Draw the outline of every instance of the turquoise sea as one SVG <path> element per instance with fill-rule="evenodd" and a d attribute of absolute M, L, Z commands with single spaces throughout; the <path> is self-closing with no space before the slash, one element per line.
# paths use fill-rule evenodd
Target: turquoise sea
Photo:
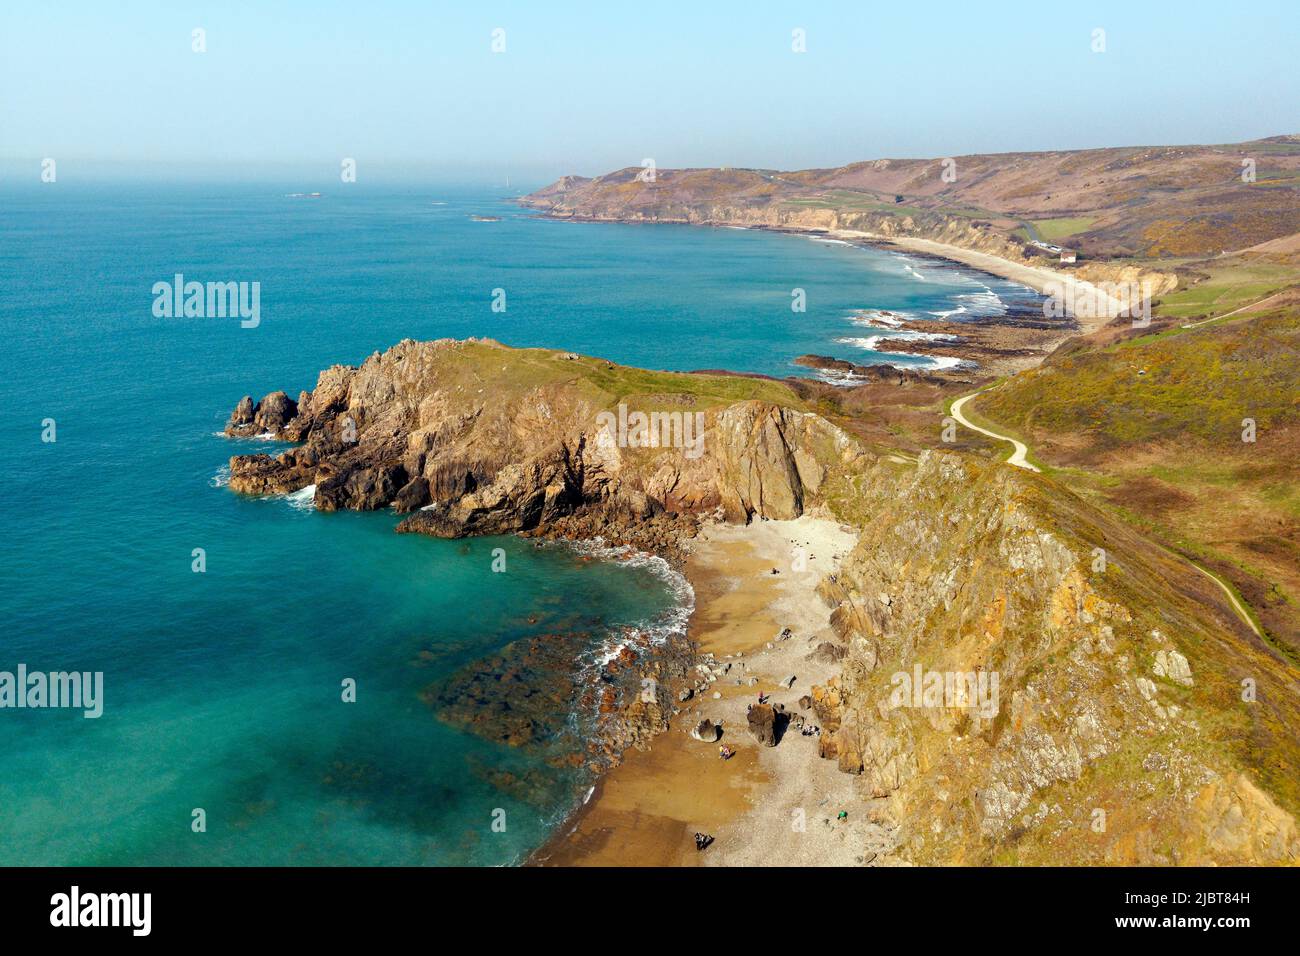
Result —
<path fill-rule="evenodd" d="M 520 861 L 570 808 L 588 783 L 540 749 L 498 746 L 442 720 L 421 692 L 522 637 L 577 632 L 595 648 L 614 627 L 673 627 L 690 596 L 661 567 L 584 561 L 570 551 L 512 539 L 450 542 L 392 534 L 392 514 L 318 514 L 289 498 L 243 499 L 222 486 L 228 456 L 270 446 L 218 435 L 239 397 L 311 388 L 321 367 L 357 362 L 403 338 L 489 336 L 513 345 L 561 347 L 644 367 L 808 374 L 790 361 L 809 351 L 866 363 L 877 357 L 852 319 L 855 309 L 978 315 L 1031 296 L 1025 289 L 969 271 L 860 248 L 756 231 L 544 221 L 508 202 L 504 190 L 479 187 L 337 185 L 319 199 L 289 198 L 303 184 L 86 184 L 0 185 L 0 300 L 4 493 L 0 505 L 0 670 L 103 671 L 104 716 L 86 720 L 79 711 L 0 709 L 0 864 L 500 864 Z M 236 319 L 155 319 L 151 286 L 178 273 L 191 280 L 260 282 L 261 325 L 245 330 Z M 494 547 L 507 549 L 508 573 L 486 573 Z M 805 289 L 807 312 L 790 311 L 792 289 Z M 341 701 L 341 681 L 357 681 L 356 703 Z M 193 549 L 205 550 L 206 573 L 191 571 Z M 506 312 L 490 309 L 496 288 L 506 290 Z M 206 833 L 192 830 L 194 809 L 205 811 Z M 41 440 L 47 418 L 55 420 L 55 442 Z"/>

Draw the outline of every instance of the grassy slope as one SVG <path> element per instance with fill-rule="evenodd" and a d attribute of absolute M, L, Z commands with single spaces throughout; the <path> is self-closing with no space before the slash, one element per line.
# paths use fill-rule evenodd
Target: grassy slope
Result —
<path fill-rule="evenodd" d="M 1096 217 L 1088 216 L 1086 217 L 1068 217 L 1039 220 L 1034 220 L 1033 224 L 1043 240 L 1054 243 L 1065 238 L 1089 229 L 1096 220 Z"/>
<path fill-rule="evenodd" d="M 891 551 L 890 530 L 903 521 L 923 539 L 931 533 L 963 551 L 939 554 L 938 567 L 953 562 L 980 570 L 935 609 L 915 636 L 874 638 L 865 644 L 885 656 L 859 689 L 863 701 L 887 698 L 890 673 L 908 669 L 917 657 L 938 670 L 966 668 L 974 658 L 1003 675 L 1003 701 L 1031 685 L 1054 701 L 1053 714 L 1069 713 L 1071 696 L 1082 692 L 1122 726 L 1124 686 L 1113 679 L 1084 682 L 1077 631 L 1043 629 L 1049 594 L 1017 584 L 1028 571 L 1009 567 L 1002 538 L 963 532 L 966 522 L 984 523 L 990 508 L 1033 515 L 1034 524 L 1071 550 L 1085 568 L 1095 547 L 1107 549 L 1107 568 L 1087 575 L 1086 586 L 1134 616 L 1113 633 L 1114 660 L 1125 660 L 1129 679 L 1150 674 L 1161 639 L 1172 640 L 1193 664 L 1195 687 L 1159 680 L 1161 699 L 1184 708 L 1199 731 L 1188 735 L 1185 724 L 1125 731 L 1123 745 L 1099 761 L 1089 762 L 1078 780 L 1060 780 L 1033 794 L 1030 809 L 1044 803 L 1064 808 L 1055 826 L 1016 831 L 994 843 L 973 839 L 968 810 L 985 780 L 988 752 L 918 725 L 915 747 L 924 754 L 920 792 L 931 786 L 948 792 L 943 810 L 930 810 L 915 792 L 906 803 L 922 823 L 929 812 L 943 814 L 944 831 L 917 851 L 917 862 L 1017 865 L 1135 863 L 1131 842 L 1150 838 L 1152 856 L 1174 861 L 1167 848 L 1177 845 L 1184 861 L 1198 858 L 1202 836 L 1167 776 L 1153 776 L 1143 765 L 1150 752 L 1181 753 L 1226 773 L 1230 767 L 1244 768 L 1288 813 L 1300 812 L 1300 745 L 1291 729 L 1300 718 L 1295 665 L 1244 630 L 1230 614 L 1206 613 L 1217 599 L 1212 585 L 1176 557 L 1051 479 L 966 460 L 972 481 L 957 483 L 930 478 L 916 486 L 913 467 L 882 461 L 872 473 L 840 480 L 827 491 L 838 516 L 864 525 L 872 544 L 851 558 L 844 576 L 857 587 L 858 561 L 876 570 L 865 577 L 888 589 L 905 587 L 886 575 L 896 566 L 924 581 L 936 572 L 923 549 Z M 1244 704 L 1238 688 L 1247 676 L 1269 692 L 1255 704 Z M 1110 816 L 1108 832 L 1098 835 L 1088 827 L 1088 808 L 1104 807 Z M 995 748 L 1006 725 L 997 724 L 983 736 Z M 1069 720 L 1050 729 L 1061 741 L 1068 737 Z M 986 647 L 977 636 L 988 628 L 997 635 Z M 962 764 L 968 746 L 977 764 Z M 1006 601 L 1026 601 L 1010 614 Z"/>
<path fill-rule="evenodd" d="M 1028 441 L 1041 459 L 1059 467 L 1057 477 L 1226 576 L 1250 603 L 1271 635 L 1293 651 L 1300 647 L 1300 489 L 1295 462 L 1300 445 L 1300 311 L 1282 310 L 1258 316 L 1247 315 L 1195 330 L 1180 329 L 1136 339 L 1100 351 L 1072 353 L 1026 373 L 972 402 L 987 421 Z M 1244 418 L 1256 420 L 1256 442 L 1242 442 Z"/>
<path fill-rule="evenodd" d="M 723 406 L 746 400 L 761 400 L 803 410 L 805 403 L 790 387 L 781 382 L 738 376 L 652 371 L 617 365 L 603 359 L 544 349 L 512 349 L 492 343 L 470 342 L 458 348 L 442 373 L 453 386 L 457 369 L 467 385 L 471 381 L 479 387 L 520 392 L 542 386 L 576 382 L 585 388 L 599 404 L 612 407 L 623 401 L 645 410 L 682 407 L 676 396 L 693 395 L 696 409 Z"/>
<path fill-rule="evenodd" d="M 1190 319 L 1199 319 L 1222 314 L 1260 300 L 1277 291 L 1295 283 L 1299 277 L 1294 267 L 1264 260 L 1248 260 L 1236 258 L 1219 265 L 1211 265 L 1204 280 L 1184 285 L 1161 299 L 1159 310 L 1161 315 Z"/>

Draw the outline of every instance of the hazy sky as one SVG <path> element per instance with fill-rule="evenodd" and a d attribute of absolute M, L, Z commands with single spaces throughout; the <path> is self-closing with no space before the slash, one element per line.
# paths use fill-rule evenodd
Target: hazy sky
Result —
<path fill-rule="evenodd" d="M 6 175 L 48 156 L 59 160 L 61 177 L 80 166 L 173 171 L 220 168 L 247 179 L 306 169 L 336 176 L 341 157 L 355 157 L 360 173 L 412 169 L 486 178 L 550 179 L 566 171 L 592 175 L 652 158 L 660 165 L 830 166 L 880 156 L 947 156 L 973 152 L 1157 143 L 1228 142 L 1300 130 L 1300 2 L 945 2 L 938 0 L 779 3 L 663 2 L 640 3 L 302 2 L 103 2 L 6 0 L 0 8 L 0 155 Z M 805 29 L 807 53 L 791 52 L 793 29 Z M 192 52 L 193 29 L 205 29 L 207 52 Z M 505 53 L 492 53 L 493 29 L 505 30 Z M 1105 53 L 1092 52 L 1095 28 L 1105 29 Z"/>

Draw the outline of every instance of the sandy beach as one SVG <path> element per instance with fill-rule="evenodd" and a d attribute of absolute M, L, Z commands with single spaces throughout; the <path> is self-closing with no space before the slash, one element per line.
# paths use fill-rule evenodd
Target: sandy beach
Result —
<path fill-rule="evenodd" d="M 1095 285 L 1067 273 L 1042 267 L 1030 266 L 987 253 L 922 238 L 877 235 L 872 233 L 850 230 L 832 230 L 829 234 L 836 238 L 888 244 L 900 248 L 952 260 L 1024 285 L 1046 295 L 1057 295 L 1068 305 L 1085 305 L 1084 309 L 1067 308 L 1085 334 L 1096 331 L 1126 308 L 1125 304 L 1109 295 Z"/>
<path fill-rule="evenodd" d="M 757 521 L 748 526 L 712 525 L 696 541 L 686 566 L 697 600 L 690 632 L 702 658 L 709 654 L 727 671 L 706 691 L 685 703 L 670 727 L 647 751 L 634 751 L 602 779 L 589 803 L 531 861 L 540 865 L 853 865 L 870 861 L 874 831 L 853 791 L 854 779 L 818 756 L 818 740 L 789 727 L 776 747 L 761 747 L 747 731 L 746 710 L 761 691 L 796 714 L 799 699 L 839 670 L 837 665 L 807 659 L 820 642 L 839 642 L 828 623 L 829 610 L 816 593 L 817 584 L 855 544 L 856 534 L 833 521 L 805 516 L 792 521 Z M 688 731 L 705 717 L 724 726 L 721 744 L 692 739 Z M 692 837 L 698 831 L 714 836 L 714 844 L 700 853 Z M 796 572 L 791 563 L 797 547 L 807 556 L 806 570 Z M 739 751 L 727 761 L 717 755 L 722 743 Z M 785 641 L 775 639 L 787 626 L 794 633 Z M 847 821 L 835 819 L 841 808 L 850 812 Z M 787 689 L 780 683 L 793 675 L 795 683 Z"/>

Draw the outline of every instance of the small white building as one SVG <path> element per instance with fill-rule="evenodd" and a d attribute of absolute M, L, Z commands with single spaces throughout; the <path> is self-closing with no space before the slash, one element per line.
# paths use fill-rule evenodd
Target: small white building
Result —
<path fill-rule="evenodd" d="M 1065 264 L 1074 264 L 1077 260 L 1077 255 L 1075 252 L 1067 251 L 1062 251 L 1060 254 L 1060 263 Z"/>

